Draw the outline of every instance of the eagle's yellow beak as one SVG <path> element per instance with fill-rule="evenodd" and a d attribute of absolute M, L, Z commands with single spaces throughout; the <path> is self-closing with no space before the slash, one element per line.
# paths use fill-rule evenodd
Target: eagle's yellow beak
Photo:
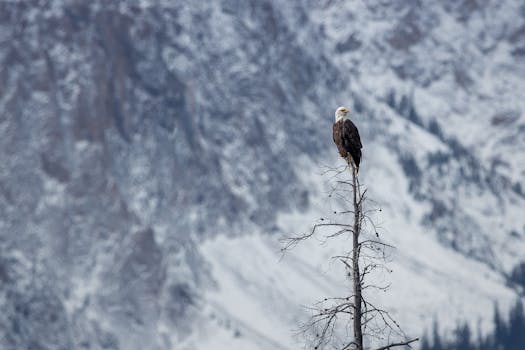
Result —
<path fill-rule="evenodd" d="M 349 111 L 349 109 L 347 108 L 345 108 L 341 110 L 345 113 L 348 113 Z"/>

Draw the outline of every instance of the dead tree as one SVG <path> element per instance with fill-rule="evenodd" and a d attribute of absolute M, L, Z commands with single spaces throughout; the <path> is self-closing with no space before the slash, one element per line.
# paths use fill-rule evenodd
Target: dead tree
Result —
<path fill-rule="evenodd" d="M 349 252 L 334 257 L 343 263 L 351 282 L 352 290 L 350 295 L 326 298 L 311 308 L 313 313 L 309 322 L 302 327 L 302 333 L 310 335 L 310 340 L 314 349 L 319 350 L 328 347 L 343 350 L 364 350 L 364 337 L 374 337 L 388 344 L 375 349 L 384 350 L 402 346 L 410 346 L 411 343 L 416 342 L 418 338 L 411 339 L 406 336 L 397 323 L 386 310 L 375 305 L 366 298 L 362 291 L 369 289 L 387 290 L 389 285 L 382 286 L 368 283 L 367 278 L 373 271 L 382 270 L 391 272 L 386 265 L 387 259 L 386 250 L 394 247 L 381 241 L 377 228 L 369 215 L 369 211 L 364 209 L 363 205 L 366 199 L 366 190 L 361 190 L 356 169 L 352 161 L 348 161 L 348 167 L 352 174 L 352 181 L 342 180 L 337 180 L 329 196 L 339 195 L 344 203 L 352 202 L 350 207 L 333 213 L 352 221 L 345 223 L 342 219 L 332 220 L 327 220 L 323 218 L 306 234 L 286 239 L 283 251 L 287 250 L 304 240 L 327 231 L 324 235 L 324 239 L 328 240 L 345 235 L 351 235 L 352 247 Z M 363 225 L 367 221 L 372 229 L 367 235 L 363 233 Z M 341 338 L 340 334 L 349 333 L 353 334 L 352 340 Z M 346 172 L 346 168 L 342 171 L 333 170 L 339 175 Z M 394 335 L 400 340 L 395 341 L 390 338 Z M 348 200 L 350 190 L 352 201 Z"/>

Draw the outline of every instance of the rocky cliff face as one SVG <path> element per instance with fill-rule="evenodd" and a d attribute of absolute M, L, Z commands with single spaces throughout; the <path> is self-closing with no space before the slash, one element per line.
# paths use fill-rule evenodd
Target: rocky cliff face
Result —
<path fill-rule="evenodd" d="M 280 232 L 277 220 L 280 213 L 309 212 L 318 189 L 309 187 L 307 165 L 333 163 L 335 157 L 330 135 L 333 109 L 347 103 L 358 120 L 365 145 L 363 177 L 381 183 L 385 180 L 372 175 L 382 169 L 400 169 L 408 187 L 400 187 L 394 211 L 411 219 L 412 231 L 432 236 L 443 245 L 491 268 L 496 274 L 507 273 L 522 259 L 525 233 L 524 188 L 525 105 L 520 93 L 525 89 L 525 7 L 518 1 L 452 1 L 429 5 L 416 1 L 369 2 L 225 1 L 195 3 L 143 1 L 130 3 L 34 1 L 0 3 L 0 242 L 0 289 L 2 349 L 176 349 L 177 341 L 196 331 L 206 299 L 203 293 L 222 283 L 212 274 L 213 265 L 198 249 L 203 242 L 222 233 L 232 236 Z M 378 197 L 388 208 L 390 197 L 377 192 Z"/>

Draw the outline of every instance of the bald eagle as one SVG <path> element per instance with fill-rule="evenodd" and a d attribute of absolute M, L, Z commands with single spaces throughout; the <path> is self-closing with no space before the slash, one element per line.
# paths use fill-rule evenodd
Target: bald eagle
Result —
<path fill-rule="evenodd" d="M 335 121 L 333 125 L 333 139 L 341 156 L 350 164 L 350 160 L 352 160 L 355 167 L 355 171 L 358 171 L 360 163 L 362 146 L 359 134 L 358 129 L 348 117 L 349 110 L 345 107 L 339 107 L 335 112 Z"/>

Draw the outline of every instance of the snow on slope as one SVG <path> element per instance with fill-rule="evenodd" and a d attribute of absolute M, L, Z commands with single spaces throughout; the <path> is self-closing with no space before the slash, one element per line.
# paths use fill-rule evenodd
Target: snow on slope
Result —
<path fill-rule="evenodd" d="M 516 153 L 523 141 L 523 132 L 507 127 L 505 123 L 522 127 L 524 107 L 520 94 L 523 86 L 522 65 L 509 53 L 514 49 L 506 45 L 503 38 L 516 30 L 518 20 L 510 27 L 502 29 L 502 23 L 519 13 L 517 2 L 506 2 L 504 7 L 493 3 L 472 15 L 473 19 L 466 23 L 449 7 L 433 5 L 423 8 L 404 2 L 369 6 L 364 2 L 322 4 L 313 1 L 308 8 L 276 5 L 300 44 L 311 52 L 322 51 L 349 84 L 343 89 L 331 92 L 338 104 L 349 104 L 362 134 L 365 146 L 361 180 L 369 186 L 370 195 L 383 209 L 379 220 L 384 228 L 384 239 L 398 247 L 393 256 L 390 292 L 375 297 L 392 311 L 408 334 L 420 336 L 436 317 L 448 331 L 464 319 L 476 324 L 481 318 L 484 331 L 489 328 L 494 301 L 504 308 L 512 302 L 514 295 L 501 272 L 507 272 L 523 258 L 524 240 L 511 238 L 509 231 L 522 232 L 525 222 L 520 212 L 525 208 L 523 198 L 510 187 L 521 180 L 523 157 Z M 309 315 L 304 307 L 327 296 L 342 295 L 348 288 L 339 265 L 330 263 L 330 257 L 338 252 L 342 244 L 320 245 L 318 241 L 308 242 L 281 258 L 278 239 L 305 229 L 332 209 L 327 199 L 326 176 L 319 176 L 325 167 L 342 162 L 333 157 L 334 149 L 327 146 L 315 160 L 290 157 L 300 182 L 308 189 L 309 209 L 281 213 L 271 236 L 250 227 L 249 236 L 238 237 L 220 236 L 207 241 L 199 248 L 210 267 L 216 285 L 203 296 L 203 329 L 186 340 L 186 348 L 206 349 L 210 346 L 241 349 L 296 348 L 301 347 L 301 338 L 293 335 Z M 308 118 L 328 118 L 319 126 L 329 128 L 331 115 L 315 115 L 319 107 L 307 98 L 297 102 Z M 286 143 L 286 137 L 271 137 L 273 148 Z M 238 194 L 251 199 L 251 189 L 246 188 Z M 235 171 L 227 167 L 231 182 L 235 183 Z M 439 214 L 440 204 L 451 211 Z M 445 157 L 442 166 L 434 158 Z M 484 10 L 492 15 L 480 19 Z M 454 139 L 463 147 L 458 152 Z M 305 16 L 311 25 L 302 25 Z M 496 28 L 495 32 L 487 32 L 487 27 Z"/>
<path fill-rule="evenodd" d="M 339 263 L 330 258 L 348 250 L 351 243 L 347 238 L 325 242 L 322 235 L 300 244 L 283 256 L 280 251 L 279 235 L 255 234 L 236 238 L 219 236 L 201 245 L 201 251 L 212 266 L 211 273 L 217 284 L 205 296 L 205 312 L 212 321 L 206 332 L 206 342 L 201 343 L 201 334 L 190 340 L 187 348 L 205 349 L 214 344 L 224 344 L 224 348 L 247 349 L 266 349 L 270 346 L 279 349 L 297 349 L 305 343 L 297 329 L 310 317 L 307 307 L 324 298 L 347 295 L 350 287 Z M 380 223 L 382 240 L 395 246 L 389 265 L 393 272 L 386 276 L 376 276 L 375 283 L 391 282 L 390 291 L 368 294 L 373 301 L 391 311 L 409 336 L 421 336 L 436 318 L 448 333 L 458 322 L 468 320 L 475 326 L 480 319 L 482 331 L 490 330 L 493 307 L 496 300 L 504 309 L 513 301 L 514 292 L 505 286 L 504 278 L 485 264 L 468 258 L 438 243 L 433 234 L 420 224 L 419 218 L 422 214 L 420 203 L 407 196 L 408 184 L 402 170 L 387 159 L 392 155 L 385 149 L 375 149 L 373 165 L 362 168 L 361 183 L 369 189 L 370 197 L 383 209 L 375 219 Z M 288 236 L 308 231 L 316 219 L 330 214 L 336 204 L 328 198 L 328 191 L 334 180 L 325 174 L 325 165 L 301 162 L 303 178 L 316 195 L 310 210 L 280 215 L 278 232 Z M 332 158 L 333 162 L 340 164 L 339 160 Z"/>
<path fill-rule="evenodd" d="M 0 307 L 0 345 L 8 350 L 32 347 L 47 349 L 179 349 L 182 340 L 188 349 L 209 346 L 228 348 L 294 348 L 298 343 L 289 334 L 306 315 L 299 306 L 345 289 L 338 266 L 325 263 L 335 248 L 306 244 L 279 261 L 277 239 L 326 215 L 326 179 L 316 175 L 338 162 L 330 137 L 333 109 L 340 104 L 349 105 L 360 129 L 365 146 L 361 179 L 384 210 L 379 220 L 385 228 L 384 238 L 396 244 L 392 293 L 385 295 L 385 304 L 392 305 L 406 329 L 417 333 L 436 314 L 444 320 L 490 314 L 492 299 L 505 304 L 513 297 L 503 278 L 523 257 L 525 238 L 525 202 L 524 109 L 525 8 L 521 1 L 495 1 L 445 0 L 431 3 L 414 0 L 368 1 L 219 0 L 204 2 L 150 1 L 124 2 L 74 1 L 0 2 L 0 148 L 3 162 L 0 171 Z"/>

